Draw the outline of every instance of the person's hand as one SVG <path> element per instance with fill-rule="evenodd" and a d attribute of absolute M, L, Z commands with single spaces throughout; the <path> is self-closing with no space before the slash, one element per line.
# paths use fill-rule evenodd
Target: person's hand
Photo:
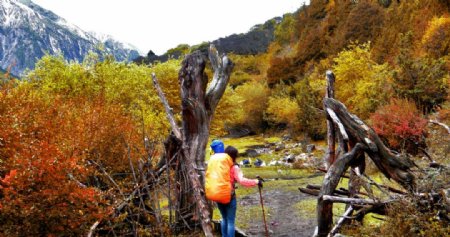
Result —
<path fill-rule="evenodd" d="M 258 179 L 258 186 L 259 188 L 263 188 L 263 185 L 264 179 L 263 179 L 259 176 L 255 177 Z"/>

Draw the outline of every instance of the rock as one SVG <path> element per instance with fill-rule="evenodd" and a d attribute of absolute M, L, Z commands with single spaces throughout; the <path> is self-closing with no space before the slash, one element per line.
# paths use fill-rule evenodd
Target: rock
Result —
<path fill-rule="evenodd" d="M 262 148 L 258 148 L 254 150 L 259 154 L 271 154 L 272 152 L 272 150 L 270 148 L 266 147 Z"/>
<path fill-rule="evenodd" d="M 243 137 L 251 135 L 255 135 L 255 132 L 253 131 L 248 127 L 243 126 L 243 127 L 238 126 L 236 127 L 235 127 L 228 129 L 228 137 L 237 138 Z"/>
<path fill-rule="evenodd" d="M 293 163 L 295 162 L 295 158 L 293 154 L 290 154 L 286 156 L 283 158 L 283 161 L 289 163 Z"/>
<path fill-rule="evenodd" d="M 276 145 L 275 150 L 276 151 L 280 151 L 284 149 L 285 149 L 285 144 L 284 143 L 280 143 Z"/>
<path fill-rule="evenodd" d="M 296 162 L 298 160 L 306 161 L 308 158 L 308 154 L 306 153 L 302 153 L 300 154 L 295 157 Z"/>
<path fill-rule="evenodd" d="M 254 149 L 247 149 L 244 154 L 245 156 L 250 157 L 255 157 L 259 156 L 259 153 Z"/>
<path fill-rule="evenodd" d="M 309 153 L 313 152 L 316 148 L 314 144 L 311 144 L 307 145 L 306 149 L 308 153 Z"/>
<path fill-rule="evenodd" d="M 288 134 L 286 134 L 282 136 L 282 140 L 285 141 L 291 140 L 291 136 Z"/>

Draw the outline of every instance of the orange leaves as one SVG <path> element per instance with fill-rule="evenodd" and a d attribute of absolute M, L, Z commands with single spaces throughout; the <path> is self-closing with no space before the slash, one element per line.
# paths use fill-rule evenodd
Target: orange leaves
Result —
<path fill-rule="evenodd" d="M 443 57 L 444 56 L 449 55 L 450 51 L 450 17 L 436 17 L 431 20 L 427 29 L 422 39 L 422 46 L 426 53 L 435 58 Z"/>
<path fill-rule="evenodd" d="M 109 204 L 104 200 L 103 195 L 97 188 L 88 187 L 88 177 L 95 174 L 95 167 L 89 165 L 89 160 L 94 160 L 98 163 L 108 165 L 113 172 L 122 172 L 129 167 L 126 145 L 138 144 L 141 138 L 130 115 L 124 112 L 122 106 L 107 102 L 101 97 L 86 98 L 82 95 L 70 98 L 64 98 L 57 95 L 50 99 L 35 95 L 34 91 L 18 88 L 6 93 L 0 93 L 0 142 L 0 235 L 15 235 L 19 233 L 29 236 L 54 235 L 84 235 L 90 224 L 110 214 Z M 139 159 L 140 149 L 131 149 L 131 156 Z"/>
<path fill-rule="evenodd" d="M 15 169 L 11 170 L 7 175 L 6 173 L 5 178 L 2 179 L 2 181 L 5 185 L 9 185 L 11 181 L 11 179 L 16 177 L 17 173 L 17 171 L 18 170 Z"/>

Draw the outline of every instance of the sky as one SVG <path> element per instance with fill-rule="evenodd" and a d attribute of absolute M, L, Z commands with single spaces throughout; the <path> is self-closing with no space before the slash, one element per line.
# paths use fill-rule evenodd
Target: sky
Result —
<path fill-rule="evenodd" d="M 116 40 L 133 45 L 145 56 L 150 49 L 158 55 L 165 53 L 169 49 L 181 44 L 197 45 L 205 41 L 212 41 L 232 34 L 247 33 L 252 26 L 263 23 L 271 18 L 296 11 L 304 2 L 308 5 L 310 0 L 177 0 L 53 0 L 31 0 L 35 3 L 46 9 L 50 10 L 75 25 L 86 31 L 92 31 L 113 36 Z"/>

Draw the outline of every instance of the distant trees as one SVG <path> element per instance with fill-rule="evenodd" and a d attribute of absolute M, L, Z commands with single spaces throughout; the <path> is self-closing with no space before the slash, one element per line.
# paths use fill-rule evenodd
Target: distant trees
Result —
<path fill-rule="evenodd" d="M 300 113 L 300 109 L 295 99 L 290 97 L 291 96 L 284 94 L 276 95 L 269 98 L 267 110 L 268 119 L 273 122 L 280 124 L 286 124 L 291 133 L 294 133 L 296 128 L 298 128 L 299 121 L 297 115 Z"/>

